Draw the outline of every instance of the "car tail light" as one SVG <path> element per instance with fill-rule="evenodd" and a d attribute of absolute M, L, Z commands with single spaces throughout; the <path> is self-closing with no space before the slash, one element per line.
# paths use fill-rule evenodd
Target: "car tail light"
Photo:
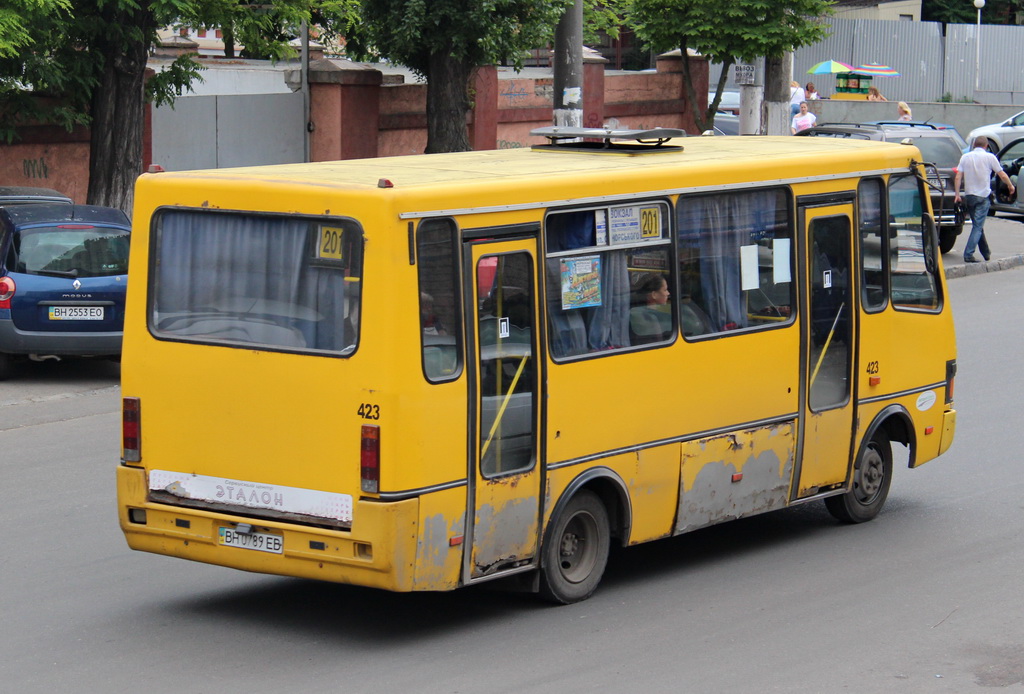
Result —
<path fill-rule="evenodd" d="M 380 443 L 380 435 L 379 426 L 373 425 L 362 425 L 360 458 L 361 474 L 361 488 L 363 492 L 375 493 L 379 492 L 380 471 L 379 459 Z"/>
<path fill-rule="evenodd" d="M 123 397 L 122 420 L 123 461 L 137 463 L 141 461 L 141 434 L 140 399 L 136 397 Z"/>
<path fill-rule="evenodd" d="M 6 277 L 0 277 L 0 308 L 11 309 L 10 301 L 16 290 L 16 286 L 13 278 L 4 276 Z"/>
<path fill-rule="evenodd" d="M 64 229 L 95 229 L 94 225 L 84 224 L 61 224 L 56 226 L 57 228 Z"/>

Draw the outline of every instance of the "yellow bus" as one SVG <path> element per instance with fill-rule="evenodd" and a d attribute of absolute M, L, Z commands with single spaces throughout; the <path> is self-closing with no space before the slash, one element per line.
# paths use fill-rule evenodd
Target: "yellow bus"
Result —
<path fill-rule="evenodd" d="M 895 447 L 913 468 L 945 452 L 954 437 L 955 338 L 920 152 L 912 145 L 813 138 L 680 137 L 677 131 L 543 131 L 549 143 L 517 149 L 142 175 L 137 184 L 122 364 L 123 448 L 117 479 L 120 525 L 131 548 L 250 571 L 407 591 L 441 591 L 509 576 L 560 604 L 586 599 L 600 583 L 611 544 L 629 546 L 819 499 L 842 522 L 864 522 L 878 514 L 890 489 Z"/>

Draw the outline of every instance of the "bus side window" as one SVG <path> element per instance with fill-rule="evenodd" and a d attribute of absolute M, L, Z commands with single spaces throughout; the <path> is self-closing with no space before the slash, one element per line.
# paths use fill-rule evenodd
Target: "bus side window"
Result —
<path fill-rule="evenodd" d="M 793 303 L 793 232 L 788 191 L 781 189 L 774 189 L 680 197 L 677 207 L 678 222 L 679 298 L 684 335 L 688 337 L 759 326 L 777 325 L 791 320 Z"/>
<path fill-rule="evenodd" d="M 921 183 L 915 175 L 892 176 L 889 182 L 889 256 L 892 302 L 895 307 L 917 309 L 937 310 L 940 306 L 938 282 L 936 277 L 937 269 L 935 235 L 931 218 L 927 215 Z"/>
<path fill-rule="evenodd" d="M 453 221 L 448 219 L 428 219 L 421 224 L 417 233 L 417 265 L 419 292 L 420 326 L 423 368 L 427 381 L 442 382 L 458 378 L 462 369 L 462 321 L 459 308 L 457 231 Z"/>
<path fill-rule="evenodd" d="M 547 291 L 546 304 L 552 357 L 561 358 L 655 343 L 667 344 L 675 337 L 674 320 L 669 296 L 676 291 L 670 262 L 669 207 L 665 202 L 652 202 L 552 213 L 545 218 Z M 653 292 L 642 285 L 649 280 L 657 286 Z"/>
<path fill-rule="evenodd" d="M 881 179 L 874 178 L 862 180 L 858 187 L 858 219 L 860 239 L 861 285 L 861 297 L 864 308 L 869 311 L 878 311 L 886 306 L 888 298 L 888 282 L 885 263 L 889 241 L 888 235 L 883 233 L 883 183 Z"/>

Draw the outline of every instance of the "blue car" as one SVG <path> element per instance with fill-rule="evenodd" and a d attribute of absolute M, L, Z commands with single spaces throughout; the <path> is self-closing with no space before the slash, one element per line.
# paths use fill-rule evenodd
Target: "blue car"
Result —
<path fill-rule="evenodd" d="M 53 357 L 76 356 L 118 357 L 121 350 L 131 221 L 120 209 L 86 205 L 40 204 L 0 207 L 0 380 L 10 378 L 19 359 L 29 358 L 37 360 Z"/>

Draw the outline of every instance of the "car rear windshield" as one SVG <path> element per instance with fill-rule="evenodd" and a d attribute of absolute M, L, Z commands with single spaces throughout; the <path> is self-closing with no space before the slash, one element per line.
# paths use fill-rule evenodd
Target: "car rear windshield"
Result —
<path fill-rule="evenodd" d="M 355 349 L 358 336 L 362 262 L 362 229 L 353 219 L 174 209 L 165 209 L 156 218 L 151 296 L 150 323 L 153 334 L 170 339 L 295 351 L 319 351 L 349 354 Z"/>
<path fill-rule="evenodd" d="M 83 278 L 119 275 L 127 273 L 129 248 L 129 231 L 122 229 L 96 227 L 89 225 L 62 225 L 24 228 L 14 235 L 7 264 L 11 271 L 27 274 Z"/>
<path fill-rule="evenodd" d="M 941 168 L 954 168 L 959 162 L 961 151 L 951 139 L 943 137 L 917 137 L 912 139 L 914 145 L 918 147 L 925 161 Z M 887 137 L 887 141 L 894 142 L 901 142 L 906 136 L 894 136 Z"/>

